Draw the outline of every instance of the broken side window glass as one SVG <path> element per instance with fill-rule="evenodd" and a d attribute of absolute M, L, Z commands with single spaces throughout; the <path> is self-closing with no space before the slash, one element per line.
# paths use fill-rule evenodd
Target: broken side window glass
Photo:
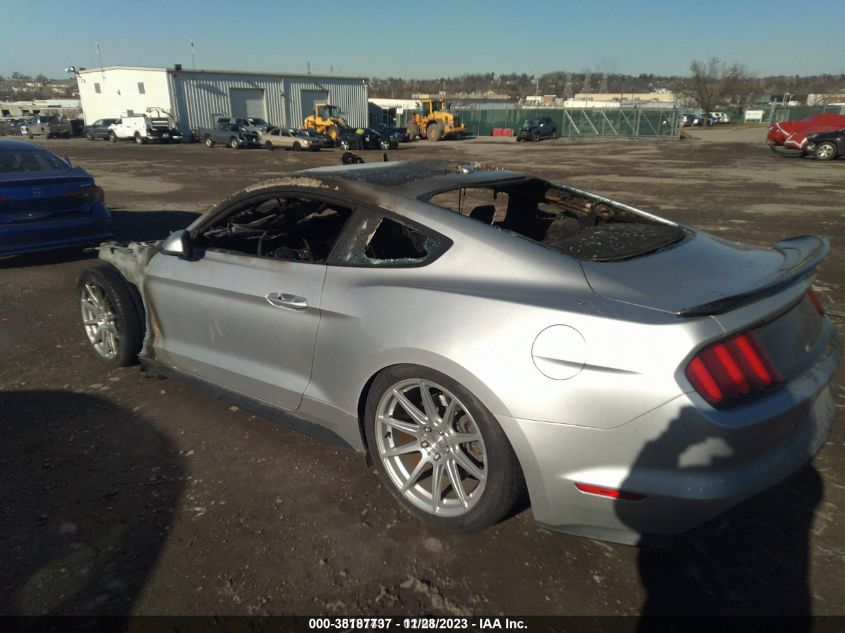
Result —
<path fill-rule="evenodd" d="M 340 262 L 354 265 L 387 266 L 413 265 L 423 263 L 435 252 L 437 243 L 434 237 L 427 236 L 411 227 L 389 218 L 372 216 L 365 219 L 347 251 L 340 258 Z"/>

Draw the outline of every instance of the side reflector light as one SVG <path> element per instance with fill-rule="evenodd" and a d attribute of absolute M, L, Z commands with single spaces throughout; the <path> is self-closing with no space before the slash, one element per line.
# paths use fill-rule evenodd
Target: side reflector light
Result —
<path fill-rule="evenodd" d="M 634 501 L 644 499 L 646 495 L 606 487 L 583 483 L 575 483 L 576 488 L 581 491 L 587 493 L 616 499 L 629 500 Z"/>
<path fill-rule="evenodd" d="M 722 407 L 737 403 L 750 397 L 764 392 L 782 383 L 783 377 L 774 365 L 769 355 L 752 330 L 710 345 L 699 352 L 686 368 L 686 376 L 698 393 L 712 405 Z"/>

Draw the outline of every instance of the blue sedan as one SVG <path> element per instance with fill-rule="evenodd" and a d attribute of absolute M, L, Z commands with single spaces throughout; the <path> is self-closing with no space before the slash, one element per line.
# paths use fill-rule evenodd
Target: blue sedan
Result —
<path fill-rule="evenodd" d="M 64 248 L 82 247 L 98 243 L 111 237 L 111 217 L 104 203 L 103 189 L 95 185 L 93 176 L 80 167 L 73 167 L 70 163 L 37 144 L 14 140 L 0 140 L 0 256 Z"/>

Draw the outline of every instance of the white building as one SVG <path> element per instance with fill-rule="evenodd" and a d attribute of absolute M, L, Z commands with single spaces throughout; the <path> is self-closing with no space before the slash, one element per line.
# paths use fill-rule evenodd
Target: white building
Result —
<path fill-rule="evenodd" d="M 393 124 L 397 124 L 405 119 L 405 113 L 411 111 L 417 111 L 421 110 L 421 104 L 419 100 L 407 99 L 371 98 L 369 101 L 369 125 Z"/>
<path fill-rule="evenodd" d="M 114 118 L 127 111 L 138 113 L 153 109 L 168 113 L 175 118 L 182 133 L 188 135 L 192 128 L 212 126 L 218 116 L 245 117 L 258 117 L 280 127 L 300 127 L 308 114 L 313 114 L 315 102 L 327 102 L 338 106 L 351 126 L 366 126 L 368 85 L 366 79 L 360 77 L 322 76 L 293 74 L 222 71 L 186 70 L 177 65 L 173 68 L 113 67 L 82 70 L 77 75 L 80 99 L 86 124 L 102 118 Z"/>

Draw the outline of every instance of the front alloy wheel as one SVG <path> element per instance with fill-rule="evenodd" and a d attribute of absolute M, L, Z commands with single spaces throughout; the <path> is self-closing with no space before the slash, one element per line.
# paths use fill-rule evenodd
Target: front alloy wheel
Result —
<path fill-rule="evenodd" d="M 89 341 L 100 358 L 113 365 L 124 366 L 134 363 L 140 350 L 143 334 L 143 327 L 139 317 L 136 300 L 132 296 L 132 291 L 119 273 L 107 266 L 97 266 L 83 272 L 77 286 L 77 293 L 80 304 L 83 327 Z"/>
<path fill-rule="evenodd" d="M 121 335 L 118 327 L 114 308 L 104 289 L 95 283 L 84 283 L 84 293 L 80 300 L 83 323 L 88 338 L 95 350 L 103 359 L 111 361 L 120 355 Z"/>
<path fill-rule="evenodd" d="M 834 144 L 830 142 L 822 142 L 817 145 L 815 151 L 815 157 L 819 160 L 831 160 L 836 157 L 837 152 Z"/>

